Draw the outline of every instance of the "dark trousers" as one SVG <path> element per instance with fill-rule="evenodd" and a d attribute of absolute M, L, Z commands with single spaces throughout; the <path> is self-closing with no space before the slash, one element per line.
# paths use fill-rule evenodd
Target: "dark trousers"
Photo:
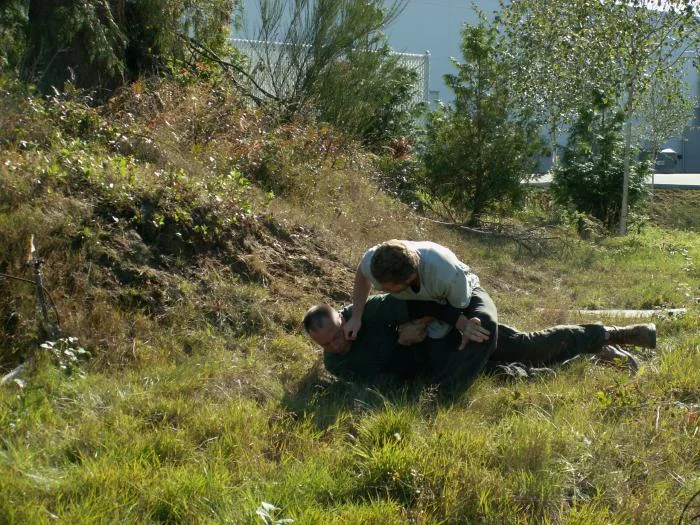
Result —
<path fill-rule="evenodd" d="M 545 365 L 564 361 L 582 353 L 594 353 L 600 350 L 605 340 L 605 327 L 600 324 L 586 324 L 582 325 L 559 325 L 543 330 L 531 332 L 521 332 L 507 325 L 499 325 L 499 334 L 497 350 L 491 356 L 491 361 L 508 362 L 518 362 L 528 365 Z"/>
<path fill-rule="evenodd" d="M 439 385 L 442 391 L 451 392 L 457 388 L 466 389 L 486 366 L 498 343 L 498 323 L 496 307 L 489 295 L 482 288 L 475 288 L 471 297 L 470 303 L 464 314 L 469 318 L 478 317 L 483 327 L 490 331 L 491 336 L 488 341 L 481 343 L 470 342 L 463 350 L 458 350 L 461 340 L 460 333 L 454 330 L 441 339 L 425 339 L 422 343 L 408 347 L 396 346 L 386 371 L 405 379 L 420 377 Z"/>
<path fill-rule="evenodd" d="M 474 309 L 467 317 L 479 316 L 483 324 L 495 337 L 484 343 L 471 343 L 462 351 L 458 350 L 461 339 L 455 330 L 442 339 L 426 339 L 423 343 L 409 347 L 396 346 L 388 371 L 405 379 L 417 377 L 436 383 L 448 391 L 467 388 L 481 371 L 490 369 L 499 363 L 518 362 L 531 366 L 552 364 L 564 361 L 582 353 L 594 353 L 599 351 L 605 340 L 605 330 L 603 325 L 597 324 L 573 325 L 560 325 L 534 332 L 521 332 L 507 325 L 496 325 L 493 321 L 497 315 L 492 300 L 484 291 L 479 289 L 476 302 L 472 297 Z"/>

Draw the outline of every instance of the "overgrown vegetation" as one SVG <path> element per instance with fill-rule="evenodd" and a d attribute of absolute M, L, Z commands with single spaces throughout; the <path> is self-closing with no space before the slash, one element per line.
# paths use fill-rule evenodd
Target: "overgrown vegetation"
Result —
<path fill-rule="evenodd" d="M 241 43 L 247 55 L 246 66 L 239 66 L 218 61 L 242 79 L 236 81 L 243 93 L 258 104 L 275 108 L 283 117 L 308 113 L 362 141 L 375 150 L 380 150 L 395 138 L 409 134 L 417 111 L 415 79 L 416 73 L 401 62 L 389 47 L 383 31 L 402 11 L 406 4 L 405 0 L 386 2 L 375 0 L 363 2 L 340 0 L 282 2 L 270 0 L 260 0 L 249 5 L 255 23 L 242 31 L 254 41 Z"/>
<path fill-rule="evenodd" d="M 539 152 L 538 132 L 533 122 L 514 105 L 507 86 L 503 81 L 505 72 L 496 48 L 497 32 L 483 22 L 478 26 L 464 28 L 462 46 L 464 63 L 456 63 L 458 74 L 446 76 L 447 85 L 455 94 L 454 108 L 445 107 L 431 114 L 427 124 L 424 158 L 427 179 L 426 200 L 428 205 L 467 220 L 470 225 L 478 224 L 481 216 L 498 204 L 516 201 L 522 194 L 522 185 L 536 170 L 536 156 Z"/>
<path fill-rule="evenodd" d="M 0 523 L 65 523 L 388 523 L 673 523 L 700 488 L 698 438 L 700 431 L 700 284 L 697 192 L 654 192 L 648 224 L 625 237 L 608 238 L 591 229 L 585 215 L 555 203 L 546 190 L 523 191 L 519 210 L 505 218 L 496 199 L 473 215 L 484 223 L 529 232 L 532 245 L 506 236 L 473 236 L 468 230 L 443 228 L 397 200 L 395 194 L 419 208 L 425 197 L 423 165 L 413 151 L 414 137 L 401 136 L 407 113 L 360 111 L 337 118 L 359 127 L 341 130 L 314 117 L 320 110 L 344 114 L 334 105 L 284 115 L 265 105 L 256 108 L 208 62 L 173 69 L 173 20 L 185 24 L 230 3 L 168 2 L 161 24 L 167 40 L 149 48 L 160 33 L 133 31 L 147 71 L 169 69 L 167 76 L 139 78 L 110 93 L 102 102 L 77 88 L 86 79 L 78 75 L 45 97 L 15 76 L 27 37 L 22 1 L 1 6 L 2 67 L 11 72 L 0 77 L 0 405 Z M 451 404 L 440 403 L 430 387 L 379 382 L 373 389 L 337 381 L 322 372 L 319 351 L 299 331 L 306 307 L 323 300 L 336 305 L 350 301 L 354 267 L 366 247 L 389 238 L 429 239 L 448 246 L 473 267 L 498 305 L 500 321 L 530 330 L 558 323 L 590 322 L 578 309 L 686 308 L 684 315 L 658 314 L 659 348 L 639 354 L 643 365 L 638 374 L 581 360 L 546 379 L 520 383 L 485 376 Z M 512 151 L 513 143 L 527 145 L 498 106 L 505 96 L 489 68 L 500 71 L 489 52 L 483 79 L 494 88 L 479 100 L 469 82 L 473 64 L 467 60 L 454 82 L 465 116 L 497 128 L 478 136 L 500 147 L 480 149 L 480 174 L 498 170 L 485 158 Z M 85 49 L 109 14 L 138 8 L 133 2 L 62 2 L 60 16 L 41 22 L 48 26 L 83 16 L 67 33 L 66 43 Z M 50 306 L 44 319 L 27 253 L 32 236 Z M 384 47 L 379 55 L 358 54 L 333 63 L 347 81 L 358 78 L 346 65 L 388 58 Z M 112 89 L 115 78 L 97 54 L 89 59 L 100 86 Z M 378 102 L 398 109 L 406 87 L 386 73 L 392 91 Z M 468 29 L 473 52 L 488 50 L 489 31 Z M 200 27 L 208 35 L 220 34 L 216 15 Z M 455 201 L 455 210 L 475 212 L 473 203 Z M 387 145 L 369 154 L 364 145 L 376 140 Z M 607 316 L 605 324 L 624 324 L 630 320 Z M 49 9 L 49 2 L 30 2 L 35 8 Z M 44 43 L 61 37 L 46 33 Z"/>
<path fill-rule="evenodd" d="M 42 100 L 11 81 L 2 83 L 0 190 L 1 273 L 32 279 L 25 262 L 28 237 L 34 233 L 47 287 L 61 316 L 62 335 L 46 342 L 37 339 L 34 286 L 0 278 L 3 373 L 32 356 L 32 364 L 0 386 L 0 491 L 0 521 L 9 523 L 82 522 L 214 522 L 257 523 L 293 519 L 295 523 L 629 522 L 675 521 L 698 486 L 697 461 L 700 347 L 698 249 L 697 233 L 654 228 L 623 238 L 584 243 L 565 225 L 549 250 L 531 254 L 506 240 L 473 239 L 430 224 L 377 189 L 366 176 L 376 160 L 332 130 L 294 122 L 281 125 L 245 105 L 222 85 L 155 80 L 133 84 L 104 106 L 91 106 L 76 92 Z M 337 304 L 350 299 L 353 267 L 365 247 L 382 239 L 401 236 L 432 239 L 450 246 L 474 267 L 496 300 L 502 320 L 528 329 L 585 319 L 568 311 L 582 307 L 687 307 L 689 313 L 676 318 L 658 317 L 660 349 L 641 355 L 645 365 L 638 376 L 581 361 L 550 379 L 525 384 L 484 377 L 453 405 L 440 405 L 431 391 L 416 385 L 404 390 L 381 384 L 371 390 L 330 380 L 319 369 L 318 352 L 297 330 L 306 306 L 324 299 Z M 518 220 L 554 220 L 562 211 L 543 195 L 530 196 Z"/>
<path fill-rule="evenodd" d="M 94 90 L 105 99 L 113 89 L 142 76 L 165 72 L 173 68 L 186 57 L 186 49 L 180 35 L 190 35 L 216 51 L 226 50 L 231 25 L 235 20 L 235 9 L 240 5 L 234 0 L 199 1 L 171 0 L 164 2 L 126 2 L 122 0 L 92 0 L 85 2 L 70 0 L 10 0 L 1 7 L 3 16 L 0 26 L 4 39 L 0 51 L 0 66 L 21 72 L 26 81 L 35 83 L 43 93 L 52 93 L 52 87 L 62 91 L 65 82 L 69 81 L 75 86 Z"/>
<path fill-rule="evenodd" d="M 590 214 L 597 219 L 611 232 L 619 222 L 621 210 L 617 190 L 621 187 L 624 174 L 624 141 L 622 128 L 625 116 L 616 110 L 614 105 L 603 101 L 601 94 L 596 94 L 590 108 L 580 110 L 578 119 L 572 127 L 560 167 L 555 168 L 552 190 L 558 201 L 565 205 L 573 205 L 575 209 Z M 632 167 L 629 183 L 629 204 L 633 209 L 646 195 L 645 183 L 652 173 L 649 161 L 637 161 Z"/>

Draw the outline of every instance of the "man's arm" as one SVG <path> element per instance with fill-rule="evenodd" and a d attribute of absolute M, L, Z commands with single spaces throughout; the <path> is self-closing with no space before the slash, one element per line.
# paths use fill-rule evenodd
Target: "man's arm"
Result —
<path fill-rule="evenodd" d="M 490 332 L 481 326 L 478 318 L 474 318 L 468 319 L 465 315 L 461 314 L 461 310 L 467 308 L 470 302 L 473 291 L 473 286 L 479 282 L 474 283 L 470 276 L 474 276 L 460 263 L 452 278 L 449 282 L 446 299 L 448 303 L 460 309 L 460 314 L 452 324 L 462 333 L 462 340 L 458 349 L 463 350 L 470 341 L 481 342 L 489 339 Z"/>
<path fill-rule="evenodd" d="M 345 323 L 343 327 L 345 338 L 349 340 L 355 340 L 362 324 L 362 317 L 365 310 L 365 306 L 371 287 L 371 283 L 368 278 L 364 275 L 359 266 L 356 272 L 353 293 L 353 313 L 352 318 Z"/>
<path fill-rule="evenodd" d="M 476 318 L 469 319 L 463 314 L 461 309 L 456 308 L 450 304 L 441 304 L 430 301 L 406 301 L 406 305 L 409 319 L 411 320 L 423 318 L 427 316 L 443 321 L 456 327 L 462 334 L 462 342 L 459 349 L 463 349 L 469 341 L 478 342 L 483 342 L 489 339 L 491 334 L 487 329 L 482 327 L 480 319 Z"/>
<path fill-rule="evenodd" d="M 451 325 L 455 325 L 458 319 L 461 314 L 461 310 L 449 304 L 442 304 L 432 301 L 413 300 L 409 301 L 405 301 L 409 320 L 419 319 L 428 316 L 447 323 Z"/>

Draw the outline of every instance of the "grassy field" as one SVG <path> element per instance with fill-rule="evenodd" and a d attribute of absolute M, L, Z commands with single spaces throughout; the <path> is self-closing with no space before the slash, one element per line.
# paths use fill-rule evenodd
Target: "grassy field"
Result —
<path fill-rule="evenodd" d="M 685 505 L 700 488 L 700 216 L 693 192 L 684 192 L 682 214 L 652 215 L 652 224 L 626 237 L 583 241 L 562 221 L 533 252 L 507 240 L 473 236 L 429 222 L 377 189 L 372 180 L 374 158 L 328 130 L 301 122 L 278 124 L 244 107 L 231 94 L 204 86 L 159 83 L 133 86 L 101 108 L 89 108 L 76 96 L 41 102 L 4 80 L 0 105 L 0 273 L 32 280 L 25 258 L 31 234 L 43 261 L 45 284 L 59 314 L 63 333 L 41 349 L 34 286 L 11 278 L 0 279 L 0 364 L 3 373 L 26 361 L 29 367 L 0 387 L 0 523 L 193 523 L 406 524 L 520 523 L 571 524 L 678 523 Z M 659 348 L 638 353 L 643 366 L 638 373 L 581 360 L 545 380 L 511 381 L 485 376 L 451 404 L 441 403 L 433 391 L 420 385 L 363 387 L 332 380 L 321 370 L 320 353 L 298 330 L 305 308 L 323 299 L 337 305 L 349 302 L 354 266 L 365 247 L 392 237 L 436 240 L 448 246 L 473 266 L 498 305 L 501 321 L 526 329 L 591 319 L 572 312 L 578 309 L 684 307 L 685 315 L 657 317 Z M 533 218 L 543 211 L 534 205 L 522 215 Z M 628 323 L 626 319 L 600 318 L 605 324 Z"/>

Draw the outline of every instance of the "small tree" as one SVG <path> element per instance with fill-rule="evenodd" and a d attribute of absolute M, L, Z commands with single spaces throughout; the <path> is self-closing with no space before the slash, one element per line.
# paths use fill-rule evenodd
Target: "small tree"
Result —
<path fill-rule="evenodd" d="M 393 138 L 409 134 L 413 125 L 418 108 L 412 102 L 416 76 L 416 72 L 400 65 L 397 55 L 390 52 L 389 46 L 385 45 L 376 51 L 354 50 L 349 53 L 344 60 L 339 60 L 328 68 L 320 78 L 315 90 L 313 101 L 321 119 L 335 125 L 346 132 L 361 139 L 370 147 L 386 145 Z"/>
<path fill-rule="evenodd" d="M 291 2 L 276 0 L 258 0 L 259 24 L 257 28 L 249 28 L 248 32 L 257 42 L 248 49 L 249 62 L 246 68 L 232 66 L 242 79 L 237 85 L 258 104 L 277 108 L 285 118 L 312 107 L 318 117 L 363 140 L 371 146 L 382 146 L 388 139 L 407 132 L 411 126 L 414 107 L 412 103 L 415 74 L 401 64 L 389 49 L 383 30 L 402 12 L 407 0 L 298 0 Z"/>
<path fill-rule="evenodd" d="M 536 166 L 535 156 L 543 146 L 536 127 L 513 103 L 504 80 L 506 74 L 496 47 L 497 32 L 483 21 L 477 26 L 465 26 L 462 38 L 463 63 L 454 62 L 458 70 L 457 75 L 447 75 L 444 80 L 455 95 L 454 108 L 442 108 L 429 116 L 424 154 L 427 181 L 431 194 L 473 225 L 478 223 L 482 214 L 495 204 L 504 201 L 514 202 L 522 193 L 521 182 L 533 174 Z"/>
<path fill-rule="evenodd" d="M 575 119 L 585 97 L 598 83 L 598 68 L 590 67 L 592 58 L 588 50 L 576 42 L 588 40 L 593 29 L 584 22 L 591 4 L 599 0 L 519 0 L 514 2 L 499 0 L 500 8 L 495 20 L 499 29 L 501 51 L 507 63 L 508 81 L 518 105 L 531 111 L 534 119 L 546 129 L 552 156 L 553 168 L 558 164 L 559 137 Z"/>
<path fill-rule="evenodd" d="M 645 146 L 651 158 L 655 158 L 661 146 L 674 137 L 681 134 L 693 119 L 694 111 L 698 101 L 690 93 L 690 85 L 687 78 L 682 69 L 683 64 L 677 64 L 673 67 L 678 71 L 674 74 L 653 78 L 648 89 L 641 98 L 637 113 L 638 121 L 634 123 L 633 131 L 635 136 L 633 141 Z"/>
<path fill-rule="evenodd" d="M 276 102 L 289 108 L 293 112 L 318 94 L 319 86 L 327 72 L 339 62 L 347 62 L 348 56 L 353 53 L 377 51 L 386 43 L 382 30 L 396 18 L 406 4 L 406 0 L 391 0 L 385 8 L 383 0 L 297 0 L 290 2 L 279 0 L 258 0 L 259 22 L 256 28 L 243 28 L 261 46 L 253 50 L 248 70 L 242 72 L 252 83 L 251 94 L 263 101 Z"/>
<path fill-rule="evenodd" d="M 591 107 L 581 110 L 578 119 L 572 127 L 568 143 L 563 155 L 561 165 L 555 169 L 551 190 L 559 203 L 573 206 L 576 210 L 590 214 L 600 220 L 611 231 L 618 222 L 621 214 L 619 190 L 623 180 L 625 169 L 625 147 L 623 133 L 625 115 L 601 95 L 597 94 Z M 630 173 L 629 202 L 632 207 L 646 195 L 645 180 L 650 172 L 649 162 L 643 161 L 633 165 Z"/>
<path fill-rule="evenodd" d="M 519 0 L 508 4 L 499 17 L 507 40 L 506 48 L 519 68 L 514 76 L 516 87 L 525 99 L 545 109 L 537 112 L 548 121 L 552 136 L 556 135 L 557 127 L 573 116 L 571 101 L 579 107 L 583 97 L 592 89 L 604 90 L 609 97 L 618 101 L 624 109 L 625 173 L 620 188 L 621 207 L 619 233 L 626 233 L 626 216 L 628 207 L 629 167 L 633 161 L 632 126 L 639 118 L 640 104 L 653 82 L 671 83 L 678 70 L 673 66 L 683 60 L 684 52 L 695 45 L 700 35 L 700 13 L 697 0 L 633 0 L 623 1 L 577 0 Z"/>

